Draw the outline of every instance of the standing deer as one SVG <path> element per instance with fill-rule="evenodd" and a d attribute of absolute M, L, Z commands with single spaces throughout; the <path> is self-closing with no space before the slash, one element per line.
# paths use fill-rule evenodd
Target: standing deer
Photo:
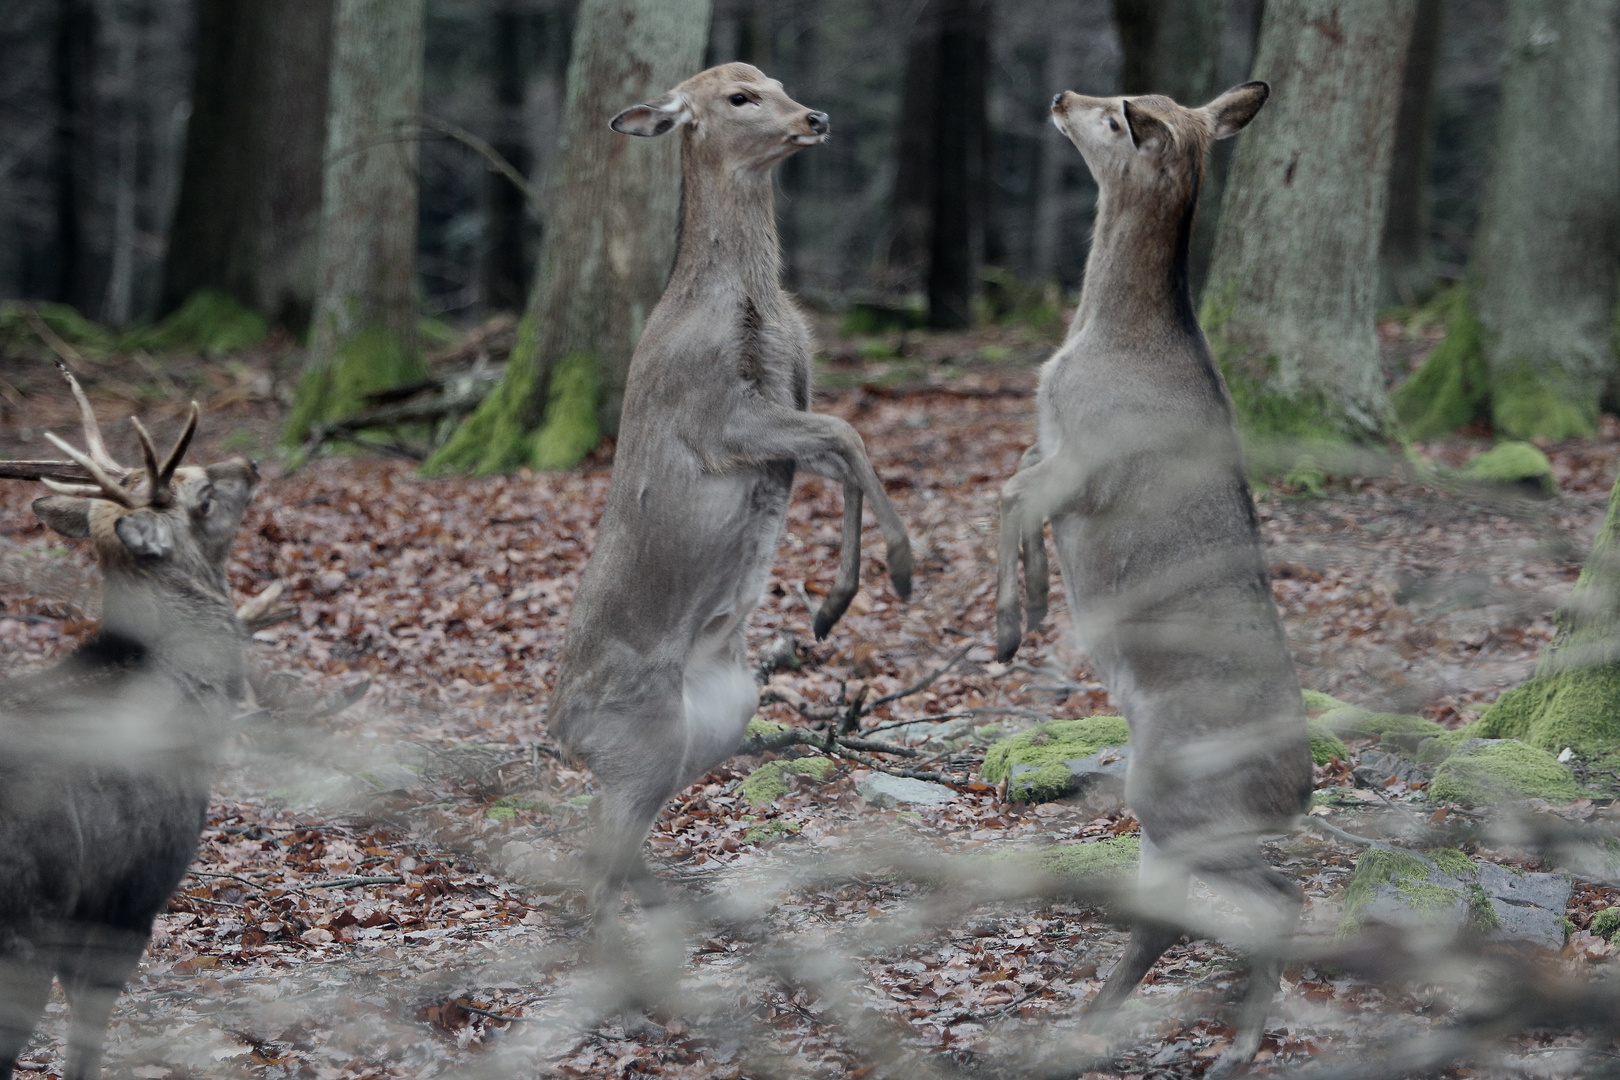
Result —
<path fill-rule="evenodd" d="M 854 429 L 841 419 L 809 412 L 809 334 L 803 318 L 782 288 L 770 169 L 800 149 L 826 140 L 829 118 L 792 101 L 777 82 L 747 64 L 728 64 L 700 73 L 657 99 L 622 111 L 610 124 L 624 135 L 655 136 L 679 129 L 682 141 L 682 205 L 676 259 L 666 291 L 651 315 L 632 358 L 612 477 L 597 542 L 575 596 L 548 716 L 558 739 L 592 769 L 599 783 L 593 859 L 601 876 L 598 900 L 616 902 L 618 887 L 643 873 L 638 848 L 665 801 L 736 750 L 759 700 L 745 655 L 744 624 L 762 597 L 782 529 L 796 467 L 843 483 L 844 512 L 840 569 L 814 624 L 817 637 L 824 638 L 857 592 L 863 498 L 872 504 L 885 539 L 890 580 L 900 598 L 910 595 L 910 543 Z"/>
<path fill-rule="evenodd" d="M 1297 885 L 1263 861 L 1258 838 L 1288 830 L 1308 802 L 1313 776 L 1304 706 L 1270 587 L 1259 527 L 1244 472 L 1230 398 L 1194 314 L 1188 279 L 1188 246 L 1207 144 L 1243 129 L 1268 99 L 1268 84 L 1251 81 L 1194 110 L 1161 96 L 1097 98 L 1061 92 L 1051 105 L 1055 125 L 1077 146 L 1101 189 L 1081 300 L 1063 345 L 1043 367 L 1037 399 L 1039 438 L 1003 489 L 998 559 L 997 626 L 999 659 L 1010 660 L 1021 643 L 1017 562 L 1023 550 L 1030 629 L 1044 616 L 1048 585 L 1041 526 L 1050 519 L 1066 594 L 1080 640 L 1129 722 L 1132 743 L 1126 798 L 1142 825 L 1142 895 L 1161 898 L 1160 922 L 1138 917 L 1126 952 L 1087 1011 L 1100 1018 L 1117 1008 L 1176 937 L 1191 874 L 1238 899 L 1255 922 L 1252 974 L 1232 1045 L 1217 1065 L 1222 1073 L 1248 1063 L 1257 1049 L 1280 973 L 1280 949 L 1297 921 L 1303 895 Z"/>
<path fill-rule="evenodd" d="M 0 685 L 0 1080 L 9 1076 L 46 1003 L 53 975 L 59 978 L 72 1011 L 65 1078 L 76 1080 L 99 1078 L 101 1048 L 111 1010 L 149 940 L 151 929 L 193 857 L 206 814 L 213 761 L 242 685 L 244 628 L 231 604 L 223 564 L 259 477 L 253 463 L 238 457 L 208 467 L 179 466 L 200 415 L 195 403 L 175 447 L 160 461 L 145 430 L 134 420 L 145 468 L 125 469 L 107 453 L 88 403 L 76 383 L 88 454 L 49 436 L 74 462 L 0 463 L 0 477 L 40 479 L 54 492 L 33 502 L 35 515 L 61 535 L 91 539 L 103 574 L 102 626 L 97 635 L 55 667 Z"/>

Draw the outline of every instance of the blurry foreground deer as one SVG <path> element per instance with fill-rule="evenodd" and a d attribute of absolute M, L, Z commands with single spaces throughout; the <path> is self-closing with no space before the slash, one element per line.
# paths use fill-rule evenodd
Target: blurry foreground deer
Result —
<path fill-rule="evenodd" d="M 242 686 L 245 629 L 232 605 L 224 574 L 224 562 L 259 477 L 253 463 L 239 457 L 205 467 L 180 465 L 199 418 L 195 403 L 174 448 L 161 460 L 137 421 L 145 466 L 135 470 L 116 463 L 105 449 L 90 406 L 73 383 L 83 416 L 86 454 L 50 436 L 74 462 L 0 463 L 0 477 L 40 479 L 54 492 L 33 502 L 35 515 L 61 535 L 92 540 L 104 579 L 102 627 L 95 637 L 53 668 L 0 685 L 0 1078 L 9 1076 L 46 1003 L 53 975 L 59 977 L 72 1011 L 66 1074 L 71 1080 L 99 1077 L 102 1040 L 116 998 L 141 958 L 153 925 L 193 858 L 205 817 L 214 760 Z"/>
<path fill-rule="evenodd" d="M 1088 1010 L 1097 1019 L 1117 1008 L 1179 934 L 1189 875 L 1199 876 L 1242 906 L 1254 965 L 1231 1048 L 1217 1066 L 1225 1072 L 1253 1058 L 1280 975 L 1281 953 L 1303 903 L 1300 887 L 1262 861 L 1259 838 L 1288 830 L 1308 802 L 1313 776 L 1304 707 L 1271 591 L 1258 523 L 1244 472 L 1231 403 L 1194 314 L 1188 279 L 1188 248 L 1207 144 L 1244 128 L 1270 94 L 1265 83 L 1247 83 L 1194 110 L 1163 97 L 1095 98 L 1064 92 L 1053 99 L 1053 121 L 1079 148 L 1101 189 L 1082 297 L 1064 344 L 1043 369 L 1038 397 L 1039 439 L 1003 491 L 997 603 L 998 656 L 1010 660 L 1021 637 L 1017 564 L 1022 547 L 1031 628 L 1044 616 L 1048 584 L 1041 526 L 1050 519 L 1065 587 L 1080 639 L 1131 726 L 1127 800 L 1142 825 L 1142 895 L 1165 906 L 1136 913 L 1128 950 Z"/>
<path fill-rule="evenodd" d="M 809 412 L 809 334 L 804 319 L 782 287 L 770 170 L 794 153 L 826 139 L 828 118 L 789 99 L 779 83 L 747 64 L 728 64 L 697 74 L 656 100 L 626 109 L 611 121 L 615 131 L 644 137 L 681 132 L 683 193 L 678 252 L 667 290 L 649 318 L 631 363 L 613 474 L 596 546 L 574 598 L 548 722 L 561 741 L 590 766 L 602 788 L 595 802 L 600 899 L 612 908 L 625 881 L 645 878 L 638 852 L 652 822 L 667 800 L 738 749 L 759 697 L 746 657 L 744 627 L 767 585 L 797 468 L 840 481 L 844 488 L 844 524 L 840 573 L 814 623 L 818 638 L 827 635 L 858 587 L 862 500 L 870 500 L 886 541 L 889 575 L 899 597 L 910 595 L 910 543 L 855 430 L 845 420 Z"/>

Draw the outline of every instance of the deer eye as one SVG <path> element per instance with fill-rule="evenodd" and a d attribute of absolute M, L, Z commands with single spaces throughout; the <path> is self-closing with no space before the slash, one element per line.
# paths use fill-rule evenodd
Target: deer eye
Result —
<path fill-rule="evenodd" d="M 1111 131 L 1118 132 L 1120 129 L 1118 122 L 1113 118 L 1109 116 L 1108 123 Z"/>
<path fill-rule="evenodd" d="M 734 93 L 727 98 L 733 106 L 740 107 L 749 103 L 749 99 L 744 93 Z"/>

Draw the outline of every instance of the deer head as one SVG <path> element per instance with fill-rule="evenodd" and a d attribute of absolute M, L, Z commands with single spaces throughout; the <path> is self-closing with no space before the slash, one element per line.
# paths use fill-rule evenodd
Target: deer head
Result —
<path fill-rule="evenodd" d="M 754 171 L 763 171 L 802 148 L 824 142 L 830 129 L 827 115 L 799 104 L 787 96 L 781 84 L 749 64 L 729 63 L 698 73 L 655 100 L 627 108 L 612 119 L 610 127 L 623 134 L 653 137 L 677 128 L 682 129 L 687 154 L 714 155 Z"/>
<path fill-rule="evenodd" d="M 183 429 L 169 453 L 160 457 L 143 425 L 132 417 L 144 460 L 140 469 L 123 466 L 108 453 L 93 411 L 77 381 L 64 370 L 81 412 L 85 451 L 80 451 L 50 432 L 47 437 L 72 463 L 17 463 L 31 468 L 0 470 L 0 475 L 19 476 L 28 471 L 54 493 L 33 501 L 34 514 L 61 536 L 92 539 L 104 579 L 103 622 L 109 627 L 148 643 L 160 642 L 176 632 L 186 638 L 222 631 L 227 615 L 233 631 L 235 617 L 225 580 L 224 563 L 259 477 L 253 462 L 239 456 L 210 466 L 181 466 L 199 420 L 200 408 L 192 402 Z"/>

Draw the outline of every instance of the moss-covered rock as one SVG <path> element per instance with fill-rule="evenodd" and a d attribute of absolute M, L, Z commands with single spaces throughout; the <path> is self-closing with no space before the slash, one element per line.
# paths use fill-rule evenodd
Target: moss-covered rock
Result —
<path fill-rule="evenodd" d="M 1383 847 L 1374 847 L 1366 850 L 1358 858 L 1355 870 L 1345 892 L 1340 933 L 1350 932 L 1360 927 L 1363 910 L 1375 899 L 1379 886 L 1385 883 L 1393 885 L 1420 908 L 1431 907 L 1442 901 L 1445 906 L 1453 905 L 1461 896 L 1457 891 L 1429 884 L 1430 877 L 1437 865 L 1409 851 Z"/>
<path fill-rule="evenodd" d="M 1616 932 L 1620 930 L 1620 907 L 1610 907 L 1598 912 L 1593 916 L 1590 926 L 1590 932 L 1607 940 L 1612 940 Z"/>
<path fill-rule="evenodd" d="M 1351 708 L 1348 704 L 1320 691 L 1304 689 L 1302 694 L 1308 714 L 1318 714 L 1338 709 Z"/>
<path fill-rule="evenodd" d="M 1573 776 L 1552 754 L 1522 742 L 1511 740 L 1466 742 L 1439 767 L 1429 789 L 1432 799 L 1480 805 L 1509 800 L 1537 798 L 1556 803 L 1566 803 L 1578 797 L 1580 789 Z"/>
<path fill-rule="evenodd" d="M 1105 747 L 1127 745 L 1129 736 L 1128 726 L 1124 718 L 1111 716 L 1094 716 L 1082 719 L 1049 721 L 1013 736 L 999 740 L 989 748 L 980 778 L 988 783 L 997 783 L 1010 777 L 1014 765 L 1027 765 L 1038 769 L 1091 755 Z"/>
<path fill-rule="evenodd" d="M 1529 494 L 1548 496 L 1556 495 L 1558 490 L 1551 462 L 1545 453 L 1530 443 L 1519 441 L 1504 441 L 1472 459 L 1461 473 L 1467 479 L 1479 482 L 1513 486 Z"/>
<path fill-rule="evenodd" d="M 179 309 L 155 326 L 138 334 L 145 347 L 164 349 L 192 349 L 211 355 L 247 348 L 262 342 L 268 335 L 268 324 L 260 314 L 247 308 L 226 293 L 214 290 L 202 290 L 192 295 Z"/>
<path fill-rule="evenodd" d="M 1307 721 L 1313 763 L 1319 765 L 1326 764 L 1334 757 L 1344 760 L 1350 756 L 1346 745 L 1316 718 Z"/>
<path fill-rule="evenodd" d="M 764 804 L 773 802 L 790 791 L 786 776 L 790 774 L 807 775 L 818 781 L 824 780 L 835 764 L 831 759 L 823 757 L 806 757 L 796 759 L 771 761 L 752 771 L 742 782 L 741 791 L 751 804 Z"/>
<path fill-rule="evenodd" d="M 1602 663 L 1587 667 L 1572 667 L 1533 679 L 1503 694 L 1469 730 L 1470 737 L 1518 739 L 1554 754 L 1567 747 L 1587 756 L 1601 756 L 1620 749 L 1620 663 Z"/>
<path fill-rule="evenodd" d="M 1421 439 L 1444 435 L 1488 415 L 1490 403 L 1490 381 L 1483 350 L 1482 328 L 1464 287 L 1459 285 L 1436 296 L 1419 316 L 1446 320 L 1446 335 L 1419 370 L 1391 395 L 1398 419 L 1406 434 Z"/>
<path fill-rule="evenodd" d="M 746 736 L 750 737 L 777 734 L 788 729 L 787 725 L 765 719 L 756 715 L 750 718 L 746 730 Z"/>

